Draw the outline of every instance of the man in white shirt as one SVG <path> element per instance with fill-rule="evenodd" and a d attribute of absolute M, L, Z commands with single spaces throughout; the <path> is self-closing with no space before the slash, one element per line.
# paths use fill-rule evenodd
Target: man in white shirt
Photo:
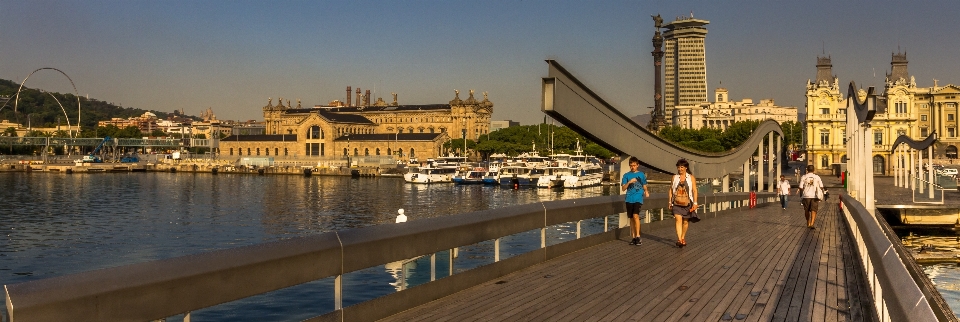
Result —
<path fill-rule="evenodd" d="M 797 192 L 797 194 L 802 193 L 801 199 L 804 209 L 808 228 L 815 229 L 814 224 L 817 211 L 819 208 L 819 202 L 822 197 L 823 199 L 823 183 L 820 177 L 814 173 L 814 165 L 807 165 L 807 173 L 800 180 Z"/>
<path fill-rule="evenodd" d="M 781 175 L 779 183 L 777 187 L 778 189 L 778 193 L 782 207 L 785 211 L 787 204 L 787 198 L 790 193 L 791 184 L 785 177 L 784 175 Z"/>

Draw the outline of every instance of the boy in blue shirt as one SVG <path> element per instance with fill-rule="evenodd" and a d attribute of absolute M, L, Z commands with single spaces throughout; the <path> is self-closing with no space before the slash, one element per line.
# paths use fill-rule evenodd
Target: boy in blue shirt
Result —
<path fill-rule="evenodd" d="M 630 171 L 622 175 L 621 190 L 626 192 L 625 198 L 627 214 L 630 219 L 631 235 L 633 238 L 630 244 L 638 246 L 642 244 L 640 237 L 640 210 L 643 202 L 643 198 L 650 196 L 647 187 L 647 181 L 645 173 L 639 171 L 640 161 L 635 157 L 631 157 L 629 160 Z"/>

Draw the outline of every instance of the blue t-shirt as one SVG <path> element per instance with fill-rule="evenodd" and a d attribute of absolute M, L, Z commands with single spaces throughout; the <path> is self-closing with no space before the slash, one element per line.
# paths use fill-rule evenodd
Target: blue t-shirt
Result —
<path fill-rule="evenodd" d="M 632 203 L 643 203 L 644 193 L 643 185 L 647 184 L 645 173 L 639 171 L 635 172 L 628 172 L 624 174 L 621 183 L 621 185 L 625 184 L 635 177 L 637 181 L 627 187 L 626 193 L 625 202 Z"/>

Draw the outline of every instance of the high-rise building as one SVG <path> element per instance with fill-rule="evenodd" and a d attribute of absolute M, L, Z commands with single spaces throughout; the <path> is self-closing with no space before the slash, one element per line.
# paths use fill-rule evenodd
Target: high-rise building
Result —
<path fill-rule="evenodd" d="M 705 26 L 709 21 L 693 18 L 692 12 L 690 17 L 679 17 L 674 21 L 664 26 L 667 30 L 663 33 L 665 46 L 664 73 L 664 102 L 665 112 L 668 117 L 673 116 L 674 107 L 680 105 L 695 105 L 708 101 L 705 55 L 705 37 L 707 33 Z"/>

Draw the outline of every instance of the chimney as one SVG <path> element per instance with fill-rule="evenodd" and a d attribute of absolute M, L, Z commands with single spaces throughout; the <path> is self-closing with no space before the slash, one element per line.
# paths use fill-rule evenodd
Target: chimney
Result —
<path fill-rule="evenodd" d="M 361 97 L 361 88 L 358 87 L 356 91 L 356 103 L 357 105 L 361 105 L 362 104 Z"/>
<path fill-rule="evenodd" d="M 370 106 L 370 91 L 369 89 L 365 91 L 364 104 L 364 106 Z"/>
<path fill-rule="evenodd" d="M 351 86 L 347 86 L 346 89 L 346 105 L 347 107 L 351 106 L 351 95 L 352 95 L 351 91 L 352 87 Z"/>

